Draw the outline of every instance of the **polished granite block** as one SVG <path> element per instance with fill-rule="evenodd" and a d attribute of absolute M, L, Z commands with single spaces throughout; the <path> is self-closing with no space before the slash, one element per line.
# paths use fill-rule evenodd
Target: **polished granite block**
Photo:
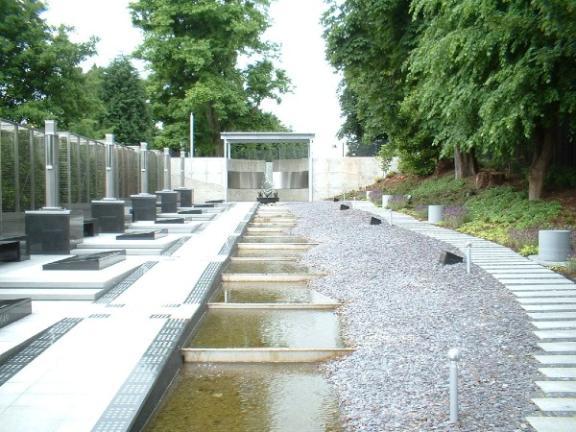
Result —
<path fill-rule="evenodd" d="M 212 208 L 216 206 L 213 204 L 195 204 L 194 207 L 199 208 Z"/>
<path fill-rule="evenodd" d="M 161 230 L 140 231 L 128 232 L 116 236 L 116 240 L 153 240 L 167 236 L 168 234 L 166 228 Z"/>
<path fill-rule="evenodd" d="M 43 265 L 43 270 L 86 270 L 90 271 L 97 270 L 102 270 L 126 259 L 126 250 L 116 250 L 96 253 L 85 255 L 77 255 L 50 263 Z"/>
<path fill-rule="evenodd" d="M 124 201 L 118 200 L 100 200 L 98 201 L 92 201 L 91 206 L 92 217 L 98 221 L 99 228 L 101 233 L 119 233 L 124 232 L 125 227 L 124 206 Z"/>
<path fill-rule="evenodd" d="M 157 191 L 156 194 L 160 198 L 161 204 L 161 213 L 177 213 L 177 205 L 178 193 L 171 191 Z"/>
<path fill-rule="evenodd" d="M 182 210 L 178 211 L 178 214 L 203 214 L 203 211 L 200 209 L 189 209 L 187 210 Z"/>
<path fill-rule="evenodd" d="M 86 218 L 83 222 L 83 236 L 86 237 L 94 237 L 98 235 L 99 233 L 99 228 L 97 219 L 91 218 Z"/>
<path fill-rule="evenodd" d="M 193 202 L 193 189 L 187 188 L 177 188 L 174 190 L 178 193 L 179 197 L 179 206 L 182 207 L 191 207 Z"/>
<path fill-rule="evenodd" d="M 26 316 L 32 313 L 32 311 L 30 298 L 21 298 L 23 299 L 5 300 L 0 300 L 0 328 L 5 326 Z"/>
<path fill-rule="evenodd" d="M 161 218 L 156 220 L 156 223 L 159 224 L 184 224 L 185 220 L 184 218 L 177 217 L 173 217 L 171 218 Z"/>
<path fill-rule="evenodd" d="M 206 200 L 205 202 L 208 204 L 219 204 L 224 203 L 224 200 L 223 199 L 220 199 L 216 200 Z"/>
<path fill-rule="evenodd" d="M 133 222 L 142 221 L 156 221 L 156 199 L 157 199 L 155 195 L 142 194 L 142 195 L 131 195 L 132 206 L 132 210 Z"/>
<path fill-rule="evenodd" d="M 39 210 L 37 211 L 27 211 L 25 214 L 25 222 L 27 242 L 27 254 L 69 254 L 70 250 L 71 230 L 71 215 L 69 210 Z"/>
<path fill-rule="evenodd" d="M 26 240 L 26 236 L 20 235 L 15 235 L 13 236 L 0 236 L 0 262 L 16 262 L 31 259 L 27 252 Z"/>

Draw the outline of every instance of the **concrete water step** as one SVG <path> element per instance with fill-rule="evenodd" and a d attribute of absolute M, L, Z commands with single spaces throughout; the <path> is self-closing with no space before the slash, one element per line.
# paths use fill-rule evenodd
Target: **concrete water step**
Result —
<path fill-rule="evenodd" d="M 229 303 L 218 302 L 214 303 L 208 303 L 208 309 L 231 310 L 333 310 L 340 306 L 340 304 L 335 302 L 333 303 Z"/>
<path fill-rule="evenodd" d="M 518 298 L 517 300 L 521 305 L 534 304 L 576 304 L 576 298 L 572 297 L 535 297 L 531 298 Z"/>
<path fill-rule="evenodd" d="M 525 310 L 529 312 L 557 311 L 576 311 L 576 305 L 572 304 L 524 304 L 520 306 Z"/>
<path fill-rule="evenodd" d="M 312 348 L 183 348 L 181 351 L 185 362 L 241 363 L 296 363 L 319 362 L 328 360 L 352 352 L 352 348 L 320 348 L 316 349 Z"/>
<path fill-rule="evenodd" d="M 576 431 L 576 417 L 526 417 L 531 426 L 538 432 L 572 432 Z"/>
<path fill-rule="evenodd" d="M 518 285 L 506 286 L 509 290 L 514 292 L 525 291 L 550 290 L 572 290 L 575 288 L 573 284 L 544 284 L 540 285 Z"/>
<path fill-rule="evenodd" d="M 570 285 L 575 286 L 574 282 L 562 277 L 558 276 L 559 277 L 535 278 L 530 277 L 522 278 L 498 278 L 501 283 L 507 286 L 514 285 L 522 285 L 557 284 L 566 284 Z"/>
<path fill-rule="evenodd" d="M 576 290 L 572 290 L 566 289 L 568 290 L 557 290 L 535 291 L 514 291 L 514 295 L 521 298 L 540 297 L 569 297 L 576 296 Z"/>
<path fill-rule="evenodd" d="M 576 411 L 576 398 L 533 398 L 532 400 L 542 411 L 563 412 L 572 411 Z"/>

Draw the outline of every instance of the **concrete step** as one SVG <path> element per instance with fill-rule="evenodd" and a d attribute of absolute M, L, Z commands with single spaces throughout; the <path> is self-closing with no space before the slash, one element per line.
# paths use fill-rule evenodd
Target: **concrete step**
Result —
<path fill-rule="evenodd" d="M 576 378 L 576 367 L 560 367 L 556 368 L 539 368 L 538 371 L 548 378 L 560 378 L 564 379 L 568 378 L 569 379 Z"/>
<path fill-rule="evenodd" d="M 530 277 L 522 278 L 498 278 L 500 282 L 506 285 L 536 285 L 543 284 L 541 285 L 550 284 L 567 284 L 576 287 L 575 283 L 567 279 L 559 276 L 557 277 L 551 277 L 545 278 L 528 278 Z"/>
<path fill-rule="evenodd" d="M 534 332 L 537 337 L 541 339 L 565 339 L 576 338 L 576 330 L 539 330 Z"/>
<path fill-rule="evenodd" d="M 566 297 L 571 296 L 569 297 L 576 296 L 576 290 L 547 290 L 545 291 L 515 291 L 514 294 L 518 297 L 526 298 L 531 297 Z"/>
<path fill-rule="evenodd" d="M 574 284 L 540 284 L 536 285 L 519 285 L 507 286 L 508 289 L 513 292 L 529 291 L 560 290 L 571 290 L 575 289 Z"/>
<path fill-rule="evenodd" d="M 576 312 L 542 312 L 540 313 L 529 313 L 528 316 L 533 320 L 565 320 L 576 319 Z M 535 324 L 537 323 L 532 323 Z"/>
<path fill-rule="evenodd" d="M 572 411 L 576 412 L 576 398 L 535 398 L 531 400 L 543 411 L 562 412 Z"/>
<path fill-rule="evenodd" d="M 526 417 L 531 426 L 538 432 L 572 432 L 576 431 L 576 417 Z"/>
<path fill-rule="evenodd" d="M 576 297 L 536 297 L 532 298 L 518 298 L 517 300 L 520 304 L 524 305 L 535 304 L 576 304 Z"/>
<path fill-rule="evenodd" d="M 572 364 L 576 365 L 576 355 L 534 355 L 537 361 L 543 364 L 563 364 L 572 365 Z"/>
<path fill-rule="evenodd" d="M 536 385 L 545 393 L 576 393 L 576 381 L 536 381 Z"/>
<path fill-rule="evenodd" d="M 576 353 L 576 342 L 548 342 L 546 343 L 538 343 L 538 345 L 543 351 L 548 352 Z"/>
<path fill-rule="evenodd" d="M 576 321 L 556 320 L 558 321 L 546 321 L 532 322 L 533 325 L 539 329 L 555 329 L 572 328 L 576 328 Z"/>
<path fill-rule="evenodd" d="M 576 311 L 576 305 L 572 304 L 525 304 L 520 306 L 528 312 L 558 311 Z"/>

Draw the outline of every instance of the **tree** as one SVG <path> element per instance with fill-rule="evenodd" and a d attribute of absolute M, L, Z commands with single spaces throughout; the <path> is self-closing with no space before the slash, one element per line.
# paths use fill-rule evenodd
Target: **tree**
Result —
<path fill-rule="evenodd" d="M 425 28 L 410 58 L 410 73 L 414 87 L 405 102 L 405 107 L 434 131 L 435 142 L 446 151 L 475 152 L 497 158 L 512 159 L 526 148 L 531 156 L 529 164 L 529 199 L 541 198 L 544 179 L 551 156 L 555 136 L 564 124 L 573 123 L 576 109 L 576 48 L 576 4 L 571 0 L 559 0 L 552 2 L 512 0 L 506 2 L 489 0 L 413 0 L 413 16 L 425 21 Z"/>
<path fill-rule="evenodd" d="M 148 81 L 154 117 L 162 122 L 163 127 L 156 141 L 156 145 L 178 148 L 181 142 L 187 140 L 189 115 L 193 112 L 196 120 L 195 131 L 195 146 L 201 154 L 221 153 L 220 134 L 222 130 L 236 130 L 240 127 L 259 130 L 262 126 L 280 125 L 278 120 L 271 121 L 271 115 L 262 113 L 259 107 L 261 101 L 266 98 L 279 99 L 280 95 L 288 91 L 288 81 L 283 71 L 274 68 L 271 61 L 275 53 L 274 46 L 262 41 L 261 37 L 268 24 L 267 11 L 269 0 L 237 0 L 224 2 L 215 0 L 140 0 L 131 4 L 133 23 L 145 32 L 145 40 L 136 53 L 139 57 L 149 62 L 151 71 Z M 253 61 L 244 67 L 239 66 L 241 57 Z"/>
<path fill-rule="evenodd" d="M 116 142 L 133 145 L 142 142 L 150 142 L 154 127 L 144 85 L 137 71 L 132 65 L 127 57 L 121 56 L 115 59 L 102 71 L 101 96 L 105 108 L 104 123 L 114 133 Z"/>
<path fill-rule="evenodd" d="M 26 122 L 39 127 L 47 117 L 57 119 L 63 127 L 67 127 L 82 116 L 84 111 L 89 108 L 89 101 L 85 96 L 84 89 L 85 79 L 79 66 L 83 60 L 94 53 L 94 38 L 86 43 L 74 44 L 68 38 L 69 28 L 62 26 L 56 29 L 47 25 L 40 15 L 45 9 L 43 2 L 36 0 L 0 0 L 0 116 L 18 122 Z"/>
<path fill-rule="evenodd" d="M 431 146 L 433 138 L 412 117 L 401 111 L 401 103 L 408 90 L 405 65 L 418 36 L 420 23 L 412 20 L 409 8 L 410 0 L 347 0 L 343 2 L 331 0 L 329 9 L 323 18 L 327 48 L 327 57 L 334 67 L 343 74 L 344 90 L 340 99 L 345 122 L 340 134 L 351 137 L 353 147 L 368 146 L 377 146 L 383 143 L 381 154 L 385 159 L 399 154 L 407 170 L 420 173 L 432 173 L 440 149 Z"/>

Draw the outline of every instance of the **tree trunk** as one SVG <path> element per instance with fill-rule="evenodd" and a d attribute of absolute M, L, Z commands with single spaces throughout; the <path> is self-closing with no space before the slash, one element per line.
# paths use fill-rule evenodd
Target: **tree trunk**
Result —
<path fill-rule="evenodd" d="M 209 134 L 212 147 L 213 154 L 218 157 L 224 156 L 223 146 L 220 137 L 221 130 L 220 129 L 220 124 L 218 116 L 211 104 L 209 104 L 207 110 L 207 120 L 209 127 Z"/>
<path fill-rule="evenodd" d="M 454 151 L 455 179 L 462 179 L 468 177 L 475 176 L 477 173 L 477 163 L 473 149 L 468 152 L 462 152 L 457 146 Z"/>
<path fill-rule="evenodd" d="M 535 138 L 535 148 L 529 170 L 528 178 L 529 182 L 529 200 L 537 200 L 541 199 L 543 191 L 545 177 L 552 157 L 553 145 L 553 132 L 549 127 L 541 132 L 537 132 Z"/>

